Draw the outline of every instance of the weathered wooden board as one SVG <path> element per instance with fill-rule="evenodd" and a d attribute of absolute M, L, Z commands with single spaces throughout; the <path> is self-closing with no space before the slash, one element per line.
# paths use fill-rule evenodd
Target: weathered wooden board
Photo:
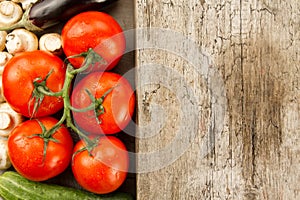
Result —
<path fill-rule="evenodd" d="M 209 71 L 204 67 L 195 66 L 191 61 L 195 55 L 183 57 L 176 53 L 182 48 L 181 38 L 175 45 L 169 45 L 167 39 L 163 40 L 161 35 L 154 32 L 143 32 L 137 35 L 137 46 L 142 48 L 136 51 L 137 78 L 138 114 L 137 118 L 139 126 L 137 133 L 136 147 L 137 153 L 137 199 L 271 199 L 300 199 L 300 64 L 300 1 L 296 0 L 247 0 L 243 1 L 237 0 L 228 1 L 214 0 L 137 0 L 135 4 L 135 23 L 138 28 L 148 27 L 149 30 L 156 28 L 164 28 L 193 40 L 206 55 L 200 59 L 209 58 Z M 189 137 L 188 147 L 180 157 L 177 153 L 181 150 L 179 142 L 178 149 L 173 148 L 166 153 L 162 149 L 176 140 L 178 133 L 185 142 L 185 134 Z M 224 101 L 222 96 L 214 96 L 215 89 L 222 89 L 223 82 L 226 95 L 224 122 L 215 106 Z M 214 70 L 220 73 L 220 87 L 216 87 L 218 82 L 208 72 Z M 157 44 L 157 48 L 146 49 L 148 43 Z M 150 157 L 151 152 L 158 152 L 159 158 Z M 168 164 L 169 158 L 174 158 L 172 163 Z M 190 118 L 185 114 L 190 111 Z M 182 92 L 182 88 L 186 88 L 186 92 Z M 159 48 L 165 44 L 165 49 Z M 195 115 L 200 118 L 195 121 Z M 168 47 L 174 47 L 173 51 Z M 219 133 L 221 123 L 222 127 Z"/>

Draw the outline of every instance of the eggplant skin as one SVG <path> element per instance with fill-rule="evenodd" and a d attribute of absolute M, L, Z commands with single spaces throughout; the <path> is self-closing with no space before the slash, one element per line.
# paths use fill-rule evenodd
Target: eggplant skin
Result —
<path fill-rule="evenodd" d="M 59 23 L 67 20 L 79 13 L 84 11 L 91 10 L 103 10 L 105 9 L 119 0 L 41 0 L 36 3 L 30 8 L 29 15 L 29 19 L 33 25 L 42 29 L 45 29 Z"/>

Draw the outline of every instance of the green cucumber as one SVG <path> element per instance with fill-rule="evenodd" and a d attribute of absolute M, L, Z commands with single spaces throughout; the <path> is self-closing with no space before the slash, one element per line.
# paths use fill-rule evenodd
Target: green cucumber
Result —
<path fill-rule="evenodd" d="M 23 177 L 16 172 L 12 171 L 5 171 L 0 177 L 0 196 L 7 200 L 133 200 L 132 196 L 126 193 L 118 192 L 106 195 L 98 195 L 85 191 L 73 188 L 57 185 L 31 181 Z"/>

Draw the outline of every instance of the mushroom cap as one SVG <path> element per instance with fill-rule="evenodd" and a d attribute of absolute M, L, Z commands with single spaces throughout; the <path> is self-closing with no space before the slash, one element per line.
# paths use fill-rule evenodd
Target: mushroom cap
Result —
<path fill-rule="evenodd" d="M 43 35 L 42 35 L 39 40 L 39 49 L 42 50 L 48 51 L 55 54 L 60 55 L 62 52 L 62 42 L 61 35 L 57 33 L 47 33 Z"/>
<path fill-rule="evenodd" d="M 1 114 L 0 117 L 5 117 L 3 118 L 4 119 L 0 118 L 0 121 L 7 121 L 2 123 L 0 126 L 0 136 L 3 137 L 8 137 L 12 130 L 13 129 L 18 125 L 23 122 L 23 116 L 16 112 L 10 107 L 8 103 L 5 102 L 0 104 L 0 113 L 4 113 L 5 114 Z"/>
<path fill-rule="evenodd" d="M 0 51 L 3 51 L 5 49 L 5 45 L 7 33 L 6 31 L 0 31 Z"/>
<path fill-rule="evenodd" d="M 0 141 L 0 170 L 5 170 L 9 168 L 10 166 L 11 168 L 11 163 L 8 153 L 8 147 L 7 140 L 5 138 L 1 138 Z"/>
<path fill-rule="evenodd" d="M 14 2 L 10 1 L 0 1 L 0 26 L 2 26 L 3 27 L 12 25 L 19 21 L 22 17 L 23 13 L 23 11 L 20 5 Z"/>
<path fill-rule="evenodd" d="M 0 53 L 0 75 L 2 75 L 4 68 L 7 62 L 13 57 L 10 53 L 3 51 L 1 52 Z"/>
<path fill-rule="evenodd" d="M 9 33 L 6 38 L 6 48 L 9 53 L 14 54 L 25 51 L 30 51 L 37 50 L 38 48 L 38 39 L 37 37 L 34 33 L 23 28 L 18 28 L 20 29 L 16 29 Z"/>

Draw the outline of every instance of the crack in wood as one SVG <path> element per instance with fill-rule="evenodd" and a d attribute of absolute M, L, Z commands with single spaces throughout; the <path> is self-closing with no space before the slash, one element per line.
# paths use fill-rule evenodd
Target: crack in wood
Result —
<path fill-rule="evenodd" d="M 299 126 L 298 117 L 288 116 L 293 113 L 300 113 L 299 107 L 294 106 L 298 103 L 299 83 L 299 72 L 298 61 L 299 54 L 294 52 L 299 50 L 299 36 L 297 26 L 298 21 L 293 16 L 299 5 L 296 0 L 290 1 L 253 0 L 213 1 L 180 1 L 173 0 L 175 6 L 163 5 L 154 6 L 160 1 L 148 0 L 151 5 L 146 12 L 150 19 L 141 19 L 140 25 L 161 26 L 176 30 L 194 37 L 200 46 L 206 50 L 213 60 L 213 66 L 222 72 L 225 83 L 228 101 L 228 113 L 225 130 L 220 137 L 216 137 L 214 127 L 215 123 L 211 113 L 207 116 L 212 118 L 210 124 L 208 146 L 214 146 L 213 151 L 204 158 L 197 156 L 197 143 L 201 138 L 194 143 L 192 149 L 173 165 L 168 168 L 152 174 L 141 180 L 141 191 L 140 196 L 149 199 L 166 199 L 170 196 L 174 199 L 244 199 L 248 200 L 263 199 L 295 199 L 300 190 L 295 184 L 296 178 L 287 176 L 295 174 L 299 178 L 299 172 L 292 167 L 299 159 L 299 148 L 289 144 L 297 144 Z M 164 57 L 160 54 L 152 54 L 152 60 L 159 60 L 163 59 L 167 62 L 182 65 L 182 63 Z M 287 104 L 288 100 L 290 94 L 295 96 L 293 106 Z M 155 181 L 155 178 L 167 179 L 164 183 Z M 283 36 L 276 32 L 285 31 Z M 184 70 L 183 76 L 190 76 Z M 161 18 L 155 16 L 158 12 Z M 148 187 L 151 191 L 146 191 Z"/>

